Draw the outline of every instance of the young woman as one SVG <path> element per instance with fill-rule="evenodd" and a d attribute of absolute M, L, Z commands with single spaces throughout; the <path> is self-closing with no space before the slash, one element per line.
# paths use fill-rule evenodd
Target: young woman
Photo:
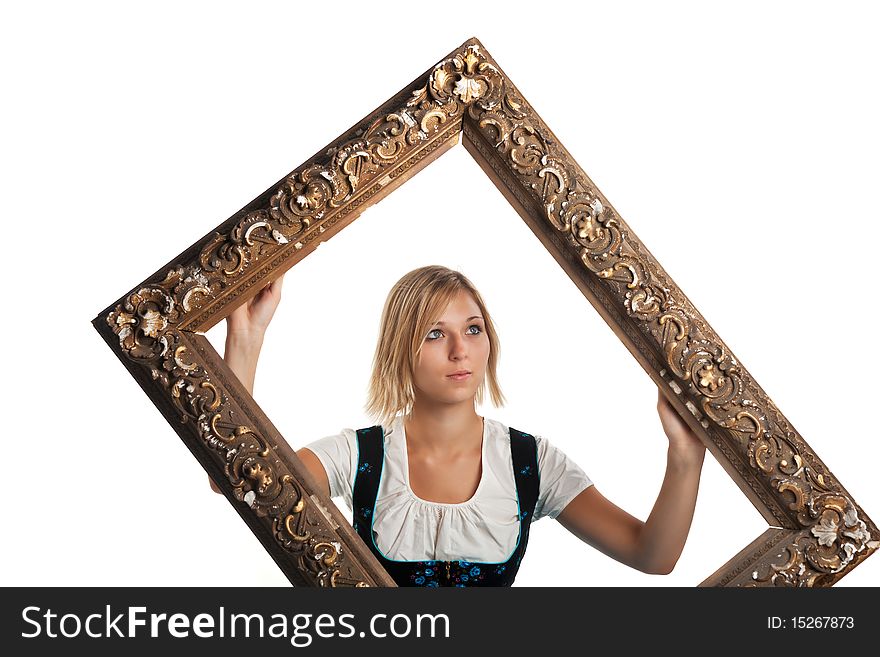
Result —
<path fill-rule="evenodd" d="M 683 549 L 692 520 L 705 447 L 658 390 L 657 410 L 669 443 L 665 479 L 648 520 L 643 523 L 605 498 L 579 466 L 546 439 L 521 431 L 475 413 L 487 389 L 496 408 L 504 403 L 496 377 L 499 341 L 482 296 L 462 273 L 440 266 L 427 266 L 409 272 L 394 285 L 385 302 L 365 410 L 379 422 L 373 427 L 330 435 L 299 449 L 296 453 L 329 496 L 343 496 L 353 512 L 353 526 L 399 586 L 511 585 L 526 549 L 531 522 L 545 515 L 555 519 L 576 536 L 614 559 L 646 573 L 665 574 L 671 572 Z M 252 391 L 262 340 L 281 297 L 281 277 L 228 317 L 225 359 L 247 389 Z"/>

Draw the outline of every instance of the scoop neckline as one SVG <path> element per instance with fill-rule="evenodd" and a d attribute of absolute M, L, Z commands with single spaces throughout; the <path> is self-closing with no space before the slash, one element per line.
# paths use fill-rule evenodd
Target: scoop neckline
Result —
<path fill-rule="evenodd" d="M 416 500 L 422 503 L 433 506 L 451 508 L 462 507 L 470 505 L 475 501 L 483 487 L 486 476 L 485 466 L 486 464 L 486 449 L 488 429 L 488 420 L 483 416 L 483 431 L 481 449 L 481 473 L 480 480 L 476 489 L 473 494 L 468 500 L 457 503 L 447 503 L 428 500 L 422 498 L 414 493 L 410 483 L 409 464 L 409 457 L 404 424 L 404 416 L 398 416 L 397 420 L 402 438 L 403 460 L 404 480 L 407 492 Z"/>

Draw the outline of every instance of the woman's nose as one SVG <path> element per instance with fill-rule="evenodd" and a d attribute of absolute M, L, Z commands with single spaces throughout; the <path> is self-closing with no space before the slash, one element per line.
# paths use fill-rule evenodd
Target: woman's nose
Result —
<path fill-rule="evenodd" d="M 466 353 L 466 343 L 463 337 L 459 336 L 454 336 L 450 342 L 450 355 L 452 356 L 463 357 Z"/>

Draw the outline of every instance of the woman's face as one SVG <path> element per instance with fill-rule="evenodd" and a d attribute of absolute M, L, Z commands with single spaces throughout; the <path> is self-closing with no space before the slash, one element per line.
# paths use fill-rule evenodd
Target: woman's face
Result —
<path fill-rule="evenodd" d="M 472 400 L 485 377 L 490 348 L 489 341 L 480 309 L 469 292 L 461 291 L 453 300 L 424 337 L 422 347 L 414 373 L 415 396 L 429 398 L 438 403 L 458 403 Z M 457 378 L 449 376 L 461 370 L 469 371 L 469 375 Z"/>

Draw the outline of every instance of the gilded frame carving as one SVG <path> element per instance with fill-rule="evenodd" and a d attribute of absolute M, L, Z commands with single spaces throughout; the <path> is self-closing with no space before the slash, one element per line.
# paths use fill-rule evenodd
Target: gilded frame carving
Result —
<path fill-rule="evenodd" d="M 556 138 L 478 40 L 472 37 L 201 239 L 96 316 L 92 323 L 295 586 L 395 586 L 329 497 L 321 493 L 293 451 L 203 335 L 233 309 L 351 223 L 363 212 L 460 141 L 546 248 L 703 441 L 768 523 L 767 530 L 702 582 L 701 586 L 831 586 L 878 548 L 878 529 L 773 403 Z"/>

